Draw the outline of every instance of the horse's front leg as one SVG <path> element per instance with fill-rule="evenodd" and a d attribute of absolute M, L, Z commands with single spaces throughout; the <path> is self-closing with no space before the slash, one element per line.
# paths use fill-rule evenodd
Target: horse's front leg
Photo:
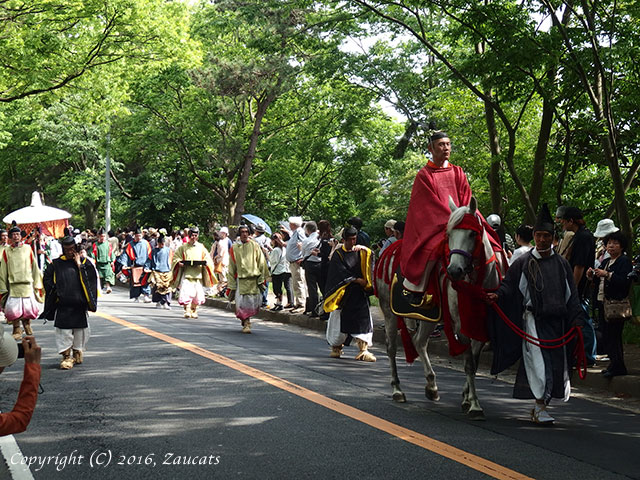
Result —
<path fill-rule="evenodd" d="M 394 402 L 402 403 L 406 402 L 406 397 L 400 387 L 400 383 L 398 375 L 396 358 L 397 350 L 397 328 L 398 330 L 396 316 L 385 314 L 385 333 L 387 353 L 389 359 L 389 363 L 391 371 L 392 398 Z"/>
<path fill-rule="evenodd" d="M 465 386 L 463 392 L 463 397 L 462 408 L 471 420 L 484 420 L 485 418 L 483 410 L 479 402 L 475 385 L 475 379 L 478 367 L 479 357 L 483 344 L 472 339 L 470 348 L 464 352 L 464 367 L 466 378 Z"/>
<path fill-rule="evenodd" d="M 440 399 L 436 382 L 436 377 L 429 358 L 427 349 L 430 336 L 435 329 L 436 323 L 433 322 L 419 321 L 417 331 L 412 338 L 413 343 L 422 362 L 426 381 L 425 391 L 425 395 L 429 400 L 437 401 Z"/>

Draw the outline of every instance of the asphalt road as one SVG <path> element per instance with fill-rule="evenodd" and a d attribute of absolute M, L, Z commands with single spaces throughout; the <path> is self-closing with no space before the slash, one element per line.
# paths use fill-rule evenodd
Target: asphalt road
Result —
<path fill-rule="evenodd" d="M 323 337 L 295 327 L 255 321 L 252 335 L 241 335 L 239 321 L 229 312 L 202 307 L 200 319 L 182 319 L 182 309 L 158 310 L 151 304 L 133 304 L 120 289 L 100 300 L 100 314 L 91 317 L 92 334 L 84 363 L 68 371 L 59 371 L 52 324 L 34 326 L 43 350 L 42 394 L 27 432 L 14 436 L 22 453 L 4 460 L 8 463 L 33 462 L 29 470 L 35 479 L 115 479 L 308 478 L 337 479 L 484 478 L 593 479 L 640 478 L 640 424 L 636 414 L 578 398 L 552 404 L 555 427 L 538 427 L 528 420 L 529 402 L 511 399 L 511 386 L 490 378 L 478 379 L 478 391 L 488 420 L 481 422 L 468 421 L 458 407 L 464 376 L 457 370 L 436 366 L 441 400 L 434 403 L 425 399 L 421 366 L 398 365 L 408 403 L 396 404 L 391 401 L 386 354 L 374 348 L 379 361 L 373 364 L 354 361 L 355 347 L 347 348 L 345 359 L 331 359 Z M 16 365 L 3 373 L 0 385 L 0 410 L 11 410 L 22 374 Z"/>

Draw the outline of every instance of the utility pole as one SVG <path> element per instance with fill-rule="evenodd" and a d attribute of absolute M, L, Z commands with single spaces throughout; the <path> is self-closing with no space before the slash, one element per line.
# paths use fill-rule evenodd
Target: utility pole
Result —
<path fill-rule="evenodd" d="M 105 179 L 105 191 L 106 195 L 105 206 L 105 228 L 108 233 L 111 229 L 111 208 L 110 179 L 110 158 L 109 154 L 110 138 L 110 133 L 107 133 L 106 154 Z"/>

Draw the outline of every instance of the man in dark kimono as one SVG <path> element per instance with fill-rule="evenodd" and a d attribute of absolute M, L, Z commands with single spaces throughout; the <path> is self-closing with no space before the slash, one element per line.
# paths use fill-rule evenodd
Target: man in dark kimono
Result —
<path fill-rule="evenodd" d="M 40 317 L 54 321 L 56 344 L 59 352 L 63 357 L 60 365 L 60 369 L 71 369 L 76 364 L 81 364 L 83 360 L 83 354 L 90 335 L 90 331 L 88 323 L 88 311 L 97 311 L 97 296 L 98 274 L 92 263 L 86 258 L 82 258 L 77 248 L 73 237 L 67 236 L 62 240 L 63 254 L 60 258 L 54 260 L 50 267 L 46 269 L 43 281 L 46 294 L 44 310 Z"/>
<path fill-rule="evenodd" d="M 554 226 L 548 207 L 544 203 L 534 228 L 535 248 L 516 259 L 509 269 L 502 284 L 496 293 L 487 294 L 490 300 L 496 301 L 512 322 L 534 338 L 549 340 L 563 337 L 573 325 L 582 325 L 584 313 L 580 305 L 571 267 L 567 261 L 552 249 Z M 497 317 L 491 320 L 490 336 L 494 352 L 492 375 L 501 372 L 522 358 L 514 387 L 514 398 L 528 399 L 535 398 L 535 404 L 530 417 L 536 423 L 551 424 L 554 420 L 546 409 L 552 397 L 568 401 L 570 394 L 569 373 L 572 365 L 570 356 L 573 349 L 573 344 L 551 349 L 538 347 L 520 338 Z"/>
<path fill-rule="evenodd" d="M 371 251 L 362 245 L 355 248 L 358 232 L 356 228 L 350 227 L 345 229 L 343 236 L 344 244 L 334 252 L 329 264 L 324 305 L 325 312 L 330 313 L 326 334 L 327 340 L 332 349 L 330 356 L 334 358 L 340 358 L 343 345 L 349 345 L 352 339 L 356 340 L 359 352 L 355 358 L 362 361 L 375 362 L 377 358 L 367 350 L 372 345 L 373 325 L 369 307 L 369 297 L 373 292 L 371 266 Z"/>

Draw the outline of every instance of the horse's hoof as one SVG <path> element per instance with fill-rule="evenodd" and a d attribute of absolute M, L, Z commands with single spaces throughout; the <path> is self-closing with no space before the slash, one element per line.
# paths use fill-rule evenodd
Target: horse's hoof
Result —
<path fill-rule="evenodd" d="M 436 390 L 432 390 L 425 388 L 425 396 L 430 400 L 435 401 L 439 401 L 440 399 L 439 394 L 437 388 Z"/>
<path fill-rule="evenodd" d="M 463 412 L 463 413 L 468 414 L 470 410 L 471 404 L 466 402 L 464 402 L 461 404 L 461 408 Z"/>
<path fill-rule="evenodd" d="M 475 421 L 483 421 L 486 419 L 483 411 L 481 410 L 469 410 L 467 413 L 469 419 Z"/>
<path fill-rule="evenodd" d="M 406 397 L 404 393 L 402 392 L 395 392 L 392 397 L 393 401 L 397 403 L 406 403 Z"/>

